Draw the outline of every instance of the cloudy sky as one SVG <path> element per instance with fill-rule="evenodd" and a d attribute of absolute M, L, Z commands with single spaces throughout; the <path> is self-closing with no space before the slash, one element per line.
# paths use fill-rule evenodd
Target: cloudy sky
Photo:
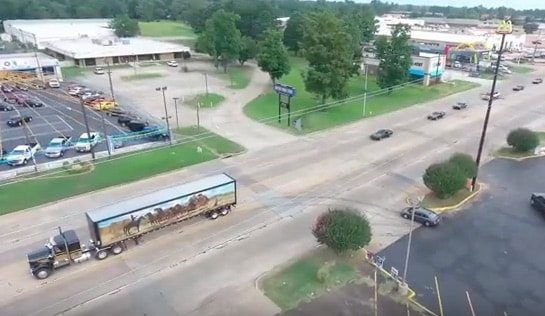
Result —
<path fill-rule="evenodd" d="M 519 1 L 507 0 L 388 0 L 390 1 L 401 4 L 427 5 L 454 6 L 461 7 L 465 6 L 472 7 L 480 5 L 487 7 L 497 7 L 501 6 L 510 7 L 517 9 L 545 9 L 545 0 L 523 0 Z M 361 2 L 371 2 L 366 0 L 365 0 Z M 359 2 L 362 0 L 358 1 L 355 2 Z"/>

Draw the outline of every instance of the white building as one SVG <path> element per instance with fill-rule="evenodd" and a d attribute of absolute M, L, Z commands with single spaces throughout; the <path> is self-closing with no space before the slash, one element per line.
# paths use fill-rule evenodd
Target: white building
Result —
<path fill-rule="evenodd" d="M 47 76 L 55 77 L 60 80 L 62 80 L 62 76 L 59 61 L 54 58 L 42 53 L 21 53 L 17 54 L 0 54 L 0 71 L 11 71 L 32 73 L 39 76 L 39 69 L 41 68 L 43 74 Z"/>

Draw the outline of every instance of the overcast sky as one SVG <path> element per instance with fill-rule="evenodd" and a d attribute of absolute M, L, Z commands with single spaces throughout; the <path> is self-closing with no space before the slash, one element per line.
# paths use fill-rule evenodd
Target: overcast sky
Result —
<path fill-rule="evenodd" d="M 517 1 L 509 0 L 389 0 L 387 2 L 392 2 L 402 4 L 427 5 L 452 6 L 461 7 L 465 6 L 472 7 L 480 5 L 487 7 L 497 7 L 501 6 L 510 7 L 517 9 L 545 9 L 545 0 L 521 0 Z M 356 2 L 369 2 L 371 1 L 365 0 L 356 0 Z"/>

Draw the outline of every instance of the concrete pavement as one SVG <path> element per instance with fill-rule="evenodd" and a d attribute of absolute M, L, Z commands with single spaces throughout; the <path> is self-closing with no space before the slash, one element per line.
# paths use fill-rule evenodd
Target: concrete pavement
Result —
<path fill-rule="evenodd" d="M 316 215 L 332 206 L 355 206 L 363 210 L 370 219 L 374 236 L 370 249 L 376 252 L 408 233 L 408 223 L 398 215 L 406 197 L 425 193 L 420 179 L 425 168 L 431 163 L 445 158 L 453 151 L 475 152 L 485 109 L 484 102 L 478 100 L 478 90 L 431 103 L 414 107 L 326 132 L 313 134 L 282 145 L 268 147 L 237 157 L 212 162 L 153 178 L 93 193 L 2 217 L 0 246 L 0 288 L 3 294 L 0 304 L 5 315 L 49 315 L 64 311 L 75 315 L 107 312 L 111 315 L 166 315 L 170 314 L 195 315 L 210 308 L 210 302 L 215 302 L 219 311 L 232 307 L 233 315 L 244 315 L 244 311 L 231 303 L 238 300 L 231 293 L 245 292 L 251 304 L 263 308 L 263 314 L 275 314 L 270 304 L 259 304 L 246 289 L 264 272 L 315 246 L 310 229 Z M 125 253 L 101 262 L 93 261 L 70 267 L 58 272 L 45 282 L 36 281 L 28 273 L 25 257 L 27 251 L 42 244 L 57 226 L 76 228 L 85 241 L 86 224 L 82 213 L 86 210 L 149 191 L 198 178 L 204 175 L 224 171 L 240 180 L 239 207 L 236 212 L 218 221 L 193 220 L 149 235 L 139 247 L 132 247 Z M 494 108 L 485 154 L 504 143 L 505 136 L 510 129 L 520 126 L 545 127 L 545 123 L 537 114 L 545 114 L 545 107 L 539 102 L 543 96 L 539 88 L 529 89 L 521 94 L 510 93 L 511 82 L 505 81 L 499 84 L 507 99 L 496 102 Z M 460 112 L 449 110 L 446 118 L 437 122 L 426 121 L 425 116 L 433 110 L 447 109 L 459 99 L 469 101 L 470 108 Z M 369 141 L 368 134 L 381 127 L 394 128 L 394 138 L 378 142 Z"/>

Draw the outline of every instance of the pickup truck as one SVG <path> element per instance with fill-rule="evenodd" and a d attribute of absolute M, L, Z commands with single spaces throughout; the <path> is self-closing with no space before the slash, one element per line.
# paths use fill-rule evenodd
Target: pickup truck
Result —
<path fill-rule="evenodd" d="M 33 159 L 36 152 L 40 150 L 41 146 L 37 143 L 29 143 L 31 144 L 19 145 L 17 146 L 7 155 L 5 159 L 10 166 L 15 166 L 26 165 L 29 161 Z"/>
<path fill-rule="evenodd" d="M 89 135 L 87 133 L 83 133 L 78 140 L 74 146 L 77 152 L 88 152 L 100 142 L 100 134 L 97 132 L 90 132 Z"/>
<path fill-rule="evenodd" d="M 57 137 L 52 139 L 48 145 L 45 150 L 45 156 L 50 158 L 54 158 L 63 157 L 65 152 L 70 148 L 72 144 L 71 141 L 71 137 L 69 136 L 65 136 L 63 137 Z"/>

